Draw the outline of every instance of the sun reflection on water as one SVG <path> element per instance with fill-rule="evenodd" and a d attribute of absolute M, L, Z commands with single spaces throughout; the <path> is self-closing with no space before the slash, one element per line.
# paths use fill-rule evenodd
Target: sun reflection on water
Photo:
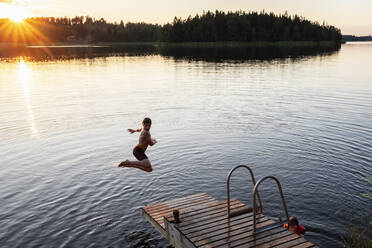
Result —
<path fill-rule="evenodd" d="M 31 75 L 31 71 L 28 67 L 24 60 L 21 57 L 19 64 L 19 77 L 23 87 L 25 102 L 28 115 L 29 128 L 30 128 L 31 137 L 39 137 L 39 133 L 35 123 L 34 116 L 33 107 L 31 103 L 30 93 L 29 86 L 29 79 Z"/>

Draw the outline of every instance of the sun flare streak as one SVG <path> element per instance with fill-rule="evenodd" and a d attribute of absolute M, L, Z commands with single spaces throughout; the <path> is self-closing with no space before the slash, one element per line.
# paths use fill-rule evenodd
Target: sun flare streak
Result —
<path fill-rule="evenodd" d="M 31 16 L 31 12 L 25 7 L 20 5 L 21 4 L 14 3 L 12 4 L 6 5 L 2 4 L 1 6 L 2 10 L 0 12 L 1 16 L 5 18 L 9 18 L 11 20 L 16 23 L 20 23 L 23 22 L 26 18 Z"/>
<path fill-rule="evenodd" d="M 28 115 L 28 119 L 31 136 L 32 137 L 38 137 L 39 133 L 35 123 L 33 108 L 30 98 L 29 82 L 29 78 L 31 73 L 30 69 L 27 66 L 23 59 L 21 59 L 19 63 L 19 77 L 23 87 L 24 94 L 26 107 Z"/>

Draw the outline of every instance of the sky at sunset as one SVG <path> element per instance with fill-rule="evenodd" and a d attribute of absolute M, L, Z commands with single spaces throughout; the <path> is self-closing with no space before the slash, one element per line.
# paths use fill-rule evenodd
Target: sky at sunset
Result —
<path fill-rule="evenodd" d="M 311 1 L 305 0 L 283 0 L 279 1 L 275 0 L 232 0 L 228 1 L 224 0 L 200 0 L 196 1 L 188 0 L 160 0 L 156 1 L 144 0 L 129 1 L 125 0 L 0 0 L 0 18 L 6 18 L 16 14 L 23 17 L 34 16 L 50 16 L 61 17 L 65 16 L 70 17 L 86 15 L 98 18 L 102 17 L 109 21 L 140 22 L 140 21 L 163 24 L 172 21 L 174 16 L 185 18 L 189 15 L 193 16 L 206 10 L 215 10 L 234 11 L 238 10 L 251 11 L 260 11 L 264 9 L 267 12 L 273 12 L 277 14 L 283 13 L 287 10 L 290 15 L 297 14 L 305 17 L 313 21 L 324 22 L 340 28 L 343 34 L 366 35 L 372 34 L 372 0 L 315 0 Z"/>

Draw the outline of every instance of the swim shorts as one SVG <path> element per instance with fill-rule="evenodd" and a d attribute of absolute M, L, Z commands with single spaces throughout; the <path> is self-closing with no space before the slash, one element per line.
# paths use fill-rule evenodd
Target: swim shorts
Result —
<path fill-rule="evenodd" d="M 144 150 L 137 146 L 133 149 L 133 155 L 140 161 L 145 160 L 143 159 L 148 159 L 148 158 L 145 154 Z"/>

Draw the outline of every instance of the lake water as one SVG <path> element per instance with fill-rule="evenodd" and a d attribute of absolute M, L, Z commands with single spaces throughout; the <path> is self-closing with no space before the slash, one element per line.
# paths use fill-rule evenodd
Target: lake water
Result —
<path fill-rule="evenodd" d="M 320 247 L 341 247 L 340 237 L 348 225 L 372 220 L 372 43 L 354 44 L 343 44 L 341 49 L 330 53 L 289 55 L 285 52 L 261 58 L 260 52 L 236 53 L 238 59 L 218 53 L 210 57 L 204 55 L 209 52 L 181 53 L 147 51 L 118 53 L 109 51 L 99 55 L 34 59 L 2 56 L 0 69 L 0 247 L 165 247 L 169 244 L 141 215 L 140 206 L 200 192 L 205 192 L 220 200 L 226 199 L 226 177 L 230 169 L 239 164 L 250 165 L 257 179 L 272 174 L 281 181 L 290 216 L 296 216 L 302 224 L 313 229 L 304 236 Z M 159 142 L 146 151 L 153 165 L 153 173 L 148 173 L 135 169 L 117 168 L 115 164 L 126 159 L 133 159 L 132 150 L 138 139 L 138 134 L 129 134 L 126 128 L 139 128 L 145 115 L 153 119 L 151 133 Z M 275 217 L 284 215 L 277 189 L 273 182 L 265 182 L 260 189 L 265 214 Z M 251 205 L 251 186 L 248 174 L 243 170 L 232 177 L 232 196 Z"/>

